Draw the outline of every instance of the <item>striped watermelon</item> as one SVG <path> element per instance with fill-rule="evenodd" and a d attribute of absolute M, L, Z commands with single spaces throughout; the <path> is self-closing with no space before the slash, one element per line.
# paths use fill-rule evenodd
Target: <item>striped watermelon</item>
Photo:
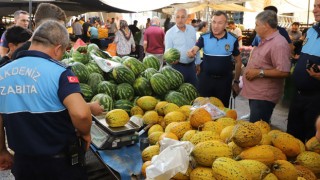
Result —
<path fill-rule="evenodd" d="M 136 78 L 137 76 L 146 69 L 142 62 L 141 62 L 135 58 L 134 57 L 130 57 L 126 59 L 125 59 L 122 64 L 126 66 L 127 67 L 132 70 L 132 71 L 135 75 Z"/>
<path fill-rule="evenodd" d="M 152 88 L 150 83 L 147 79 L 143 77 L 140 77 L 136 79 L 133 85 L 134 90 L 136 95 L 143 96 L 148 96 L 152 95 Z"/>
<path fill-rule="evenodd" d="M 60 61 L 61 62 L 62 62 L 67 65 L 70 65 L 75 62 L 72 58 L 67 58 Z"/>
<path fill-rule="evenodd" d="M 146 69 L 147 68 L 153 68 L 157 70 L 161 69 L 160 68 L 160 63 L 159 59 L 155 56 L 150 54 L 150 55 L 144 57 L 143 62 L 143 63 Z"/>
<path fill-rule="evenodd" d="M 163 57 L 165 61 L 169 64 L 171 64 L 175 62 L 180 60 L 180 51 L 178 49 L 174 48 L 171 48 L 167 49 L 164 53 Z"/>
<path fill-rule="evenodd" d="M 88 102 L 92 99 L 93 95 L 94 95 L 92 90 L 90 86 L 86 84 L 82 83 L 79 83 L 82 94 L 86 102 Z"/>
<path fill-rule="evenodd" d="M 87 84 L 90 86 L 94 94 L 95 94 L 99 93 L 97 91 L 98 84 L 103 81 L 104 81 L 104 79 L 102 75 L 98 73 L 95 73 L 95 72 L 91 74 L 90 73 L 89 78 Z"/>
<path fill-rule="evenodd" d="M 170 90 L 170 84 L 169 86 L 168 81 L 166 77 L 166 76 L 160 73 L 157 73 L 153 75 L 150 80 L 151 86 L 154 92 L 159 95 L 162 95 L 166 93 Z"/>
<path fill-rule="evenodd" d="M 99 83 L 97 87 L 97 93 L 104 93 L 108 95 L 113 98 L 115 97 L 116 91 L 116 87 L 118 87 L 114 84 L 108 81 L 103 81 Z"/>
<path fill-rule="evenodd" d="M 169 91 L 165 96 L 165 101 L 176 104 L 176 105 L 181 106 L 186 105 L 190 105 L 190 102 L 182 93 L 174 91 Z"/>
<path fill-rule="evenodd" d="M 78 78 L 80 82 L 81 83 L 87 83 L 89 77 L 89 73 L 86 67 L 83 63 L 77 62 L 73 62 L 75 63 L 71 64 L 72 67 L 71 68 L 73 72 Z"/>
<path fill-rule="evenodd" d="M 176 89 L 184 82 L 184 78 L 182 74 L 181 73 L 170 66 L 166 65 L 168 66 L 164 66 L 160 71 L 163 75 L 165 75 L 166 78 L 170 86 L 170 89 Z"/>
<path fill-rule="evenodd" d="M 128 100 L 120 99 L 122 100 L 117 100 L 114 105 L 114 108 L 117 109 L 122 109 L 126 111 L 126 112 L 130 114 L 131 109 L 134 105 L 132 104 L 134 103 Z"/>
<path fill-rule="evenodd" d="M 95 43 L 91 43 L 87 45 L 87 52 L 89 53 L 94 50 L 99 50 L 99 49 L 98 45 L 94 44 Z"/>
<path fill-rule="evenodd" d="M 130 84 L 126 83 L 122 83 L 118 85 L 116 91 L 116 99 L 121 99 L 132 100 L 134 97 L 134 89 Z"/>
<path fill-rule="evenodd" d="M 184 83 L 182 84 L 181 84 L 177 91 L 181 93 L 188 99 L 190 103 L 196 98 L 199 96 L 197 89 L 191 84 L 189 83 Z"/>
<path fill-rule="evenodd" d="M 119 85 L 121 83 L 126 83 L 133 84 L 133 83 L 135 80 L 135 75 L 130 69 L 125 66 L 122 65 L 114 68 L 113 67 L 112 73 L 113 77 Z"/>
<path fill-rule="evenodd" d="M 89 74 L 94 73 L 98 73 L 102 75 L 104 75 L 104 72 L 102 70 L 95 61 L 92 61 L 88 63 L 84 66 L 86 66 L 89 73 Z"/>
<path fill-rule="evenodd" d="M 156 73 L 158 73 L 158 71 L 156 69 L 152 68 L 147 68 L 146 70 L 141 73 L 141 76 L 147 79 L 147 81 L 148 79 L 149 81 L 152 76 L 153 75 Z"/>
<path fill-rule="evenodd" d="M 94 102 L 98 101 L 99 102 L 102 107 L 103 105 L 103 107 L 105 111 L 109 111 L 113 109 L 114 105 L 113 99 L 108 95 L 103 93 L 98 93 L 100 94 L 97 94 L 92 98 L 90 102 Z"/>
<path fill-rule="evenodd" d="M 82 62 L 80 63 L 87 64 L 89 61 L 89 55 L 86 53 L 82 53 L 77 50 L 73 52 L 72 55 L 72 59 L 77 62 Z"/>
<path fill-rule="evenodd" d="M 110 59 L 113 61 L 122 63 L 123 61 L 121 57 L 117 56 L 114 56 Z"/>

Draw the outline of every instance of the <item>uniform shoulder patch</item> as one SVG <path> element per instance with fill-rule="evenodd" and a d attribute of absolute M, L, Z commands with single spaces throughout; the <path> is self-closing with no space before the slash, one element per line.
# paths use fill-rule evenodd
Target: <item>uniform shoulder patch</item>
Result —
<path fill-rule="evenodd" d="M 67 76 L 68 82 L 71 83 L 79 83 L 79 80 L 77 76 Z"/>

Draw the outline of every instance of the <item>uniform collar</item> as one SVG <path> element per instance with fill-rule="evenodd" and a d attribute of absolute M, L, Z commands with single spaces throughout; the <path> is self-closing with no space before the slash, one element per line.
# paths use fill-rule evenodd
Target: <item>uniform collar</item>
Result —
<path fill-rule="evenodd" d="M 320 23 L 316 23 L 318 24 L 313 25 L 313 27 L 312 27 L 318 34 L 317 38 L 319 38 L 320 36 Z"/>
<path fill-rule="evenodd" d="M 48 55 L 42 52 L 33 50 L 26 50 L 22 51 L 17 54 L 17 58 L 16 59 L 28 56 L 41 57 L 39 58 L 49 59 L 51 60 L 52 58 Z"/>
<path fill-rule="evenodd" d="M 217 38 L 215 39 L 219 40 L 216 36 L 215 37 L 212 31 L 210 31 L 210 38 Z M 227 39 L 228 35 L 228 33 L 225 29 L 224 32 L 225 30 L 225 35 L 221 38 L 219 39 L 223 39 L 223 38 Z"/>

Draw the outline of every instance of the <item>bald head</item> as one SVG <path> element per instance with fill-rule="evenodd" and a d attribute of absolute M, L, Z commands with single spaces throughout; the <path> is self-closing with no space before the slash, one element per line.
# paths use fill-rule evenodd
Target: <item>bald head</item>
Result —
<path fill-rule="evenodd" d="M 160 21 L 159 17 L 155 16 L 151 19 L 151 24 L 154 25 L 160 26 L 158 25 L 160 25 Z"/>

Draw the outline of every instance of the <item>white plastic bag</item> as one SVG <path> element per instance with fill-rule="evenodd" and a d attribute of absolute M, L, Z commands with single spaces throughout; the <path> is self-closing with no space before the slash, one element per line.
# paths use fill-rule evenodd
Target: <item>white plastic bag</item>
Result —
<path fill-rule="evenodd" d="M 180 172 L 182 173 L 186 173 L 189 166 L 190 156 L 190 154 L 194 148 L 194 146 L 191 142 L 185 141 L 179 142 L 181 141 L 173 140 L 168 138 L 164 138 L 160 143 L 160 147 L 161 147 L 159 155 L 153 157 L 151 161 L 151 165 L 146 168 L 146 175 L 148 180 L 167 180 L 171 178 Z"/>
<path fill-rule="evenodd" d="M 115 67 L 117 67 L 121 65 L 121 63 L 113 61 L 106 59 L 104 59 L 93 54 L 91 54 L 91 56 L 100 68 L 105 72 L 109 72 Z"/>
<path fill-rule="evenodd" d="M 221 110 L 216 106 L 211 103 L 210 102 L 209 98 L 205 98 L 204 100 L 196 102 L 192 105 L 191 109 L 192 111 L 198 108 L 203 108 L 210 113 L 211 116 L 213 120 L 220 118 L 225 116 L 225 112 Z"/>

